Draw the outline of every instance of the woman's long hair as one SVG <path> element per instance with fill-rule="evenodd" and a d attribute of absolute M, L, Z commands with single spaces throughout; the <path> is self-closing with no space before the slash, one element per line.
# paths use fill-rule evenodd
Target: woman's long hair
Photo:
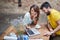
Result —
<path fill-rule="evenodd" d="M 38 6 L 37 5 L 33 5 L 30 7 L 30 11 L 29 11 L 31 15 L 31 9 L 33 8 L 36 13 L 37 13 L 37 17 L 36 17 L 38 21 L 39 17 L 40 11 Z"/>

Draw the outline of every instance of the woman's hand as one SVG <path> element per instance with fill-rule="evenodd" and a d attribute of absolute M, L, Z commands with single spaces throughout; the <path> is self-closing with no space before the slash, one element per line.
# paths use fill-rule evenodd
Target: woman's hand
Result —
<path fill-rule="evenodd" d="M 37 17 L 35 15 L 33 18 L 33 23 L 36 24 L 37 24 Z"/>
<path fill-rule="evenodd" d="M 27 29 L 31 29 L 31 27 L 30 26 L 26 26 Z"/>

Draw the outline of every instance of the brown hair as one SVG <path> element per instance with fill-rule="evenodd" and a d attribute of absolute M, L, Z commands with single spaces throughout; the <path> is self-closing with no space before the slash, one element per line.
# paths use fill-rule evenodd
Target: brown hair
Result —
<path fill-rule="evenodd" d="M 37 17 L 36 17 L 38 21 L 39 17 L 40 11 L 38 6 L 37 5 L 33 5 L 30 7 L 30 11 L 29 11 L 31 15 L 31 9 L 33 8 L 36 13 L 37 13 Z"/>

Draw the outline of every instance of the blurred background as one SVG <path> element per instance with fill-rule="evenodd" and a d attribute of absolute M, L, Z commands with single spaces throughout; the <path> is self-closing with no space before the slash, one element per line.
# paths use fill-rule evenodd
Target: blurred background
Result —
<path fill-rule="evenodd" d="M 43 2 L 48 1 L 51 5 L 52 7 L 58 10 L 60 10 L 60 0 L 4 0 L 0 0 L 0 13 L 2 13 L 7 14 L 5 13 L 10 14 L 8 13 L 12 14 L 10 13 L 15 14 L 22 14 L 27 12 L 28 10 L 29 12 L 29 7 L 34 4 L 37 4 L 40 8 L 40 6 Z M 18 7 L 18 6 L 20 3 L 19 2 L 21 1 L 21 7 Z"/>
<path fill-rule="evenodd" d="M 31 5 L 36 4 L 40 7 L 42 3 L 46 1 L 50 3 L 52 7 L 53 8 L 59 11 L 60 11 L 60 0 L 0 0 L 0 34 L 6 29 L 8 28 L 7 24 L 8 26 L 8 22 L 21 16 L 24 16 L 25 13 L 28 12 Z M 40 11 L 40 15 L 39 19 L 40 19 L 39 23 L 46 23 L 47 21 L 46 14 L 45 16 L 44 12 Z"/>

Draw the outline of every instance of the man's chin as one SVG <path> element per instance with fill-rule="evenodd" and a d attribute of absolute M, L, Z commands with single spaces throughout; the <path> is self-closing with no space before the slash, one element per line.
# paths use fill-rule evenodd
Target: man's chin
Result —
<path fill-rule="evenodd" d="M 48 15 L 50 15 L 50 12 L 45 13 Z"/>
<path fill-rule="evenodd" d="M 50 13 L 47 13 L 47 15 L 50 15 Z"/>

